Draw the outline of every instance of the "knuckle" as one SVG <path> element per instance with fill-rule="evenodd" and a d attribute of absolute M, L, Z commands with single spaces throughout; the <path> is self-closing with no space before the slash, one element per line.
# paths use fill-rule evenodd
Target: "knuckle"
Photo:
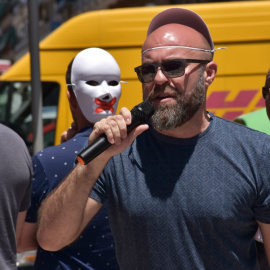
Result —
<path fill-rule="evenodd" d="M 116 115 L 116 119 L 119 121 L 120 121 L 124 118 L 120 115 Z"/>
<path fill-rule="evenodd" d="M 112 127 L 113 128 L 117 127 L 117 123 L 114 121 L 113 121 L 110 123 Z"/>

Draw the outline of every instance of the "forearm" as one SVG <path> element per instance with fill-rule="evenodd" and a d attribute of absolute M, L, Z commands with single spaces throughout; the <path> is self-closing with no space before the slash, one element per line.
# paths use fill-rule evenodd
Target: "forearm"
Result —
<path fill-rule="evenodd" d="M 17 252 L 19 253 L 27 251 L 36 250 L 38 248 L 38 244 L 36 240 L 34 239 L 30 239 L 26 242 L 27 241 L 23 242 L 22 242 L 18 245 L 17 246 Z"/>
<path fill-rule="evenodd" d="M 98 157 L 87 165 L 78 164 L 74 169 L 67 177 L 44 201 L 41 206 L 39 213 L 39 218 L 37 235 L 37 239 L 41 247 L 47 250 L 55 251 L 60 249 L 77 239 L 77 238 L 91 219 L 96 213 L 98 206 L 95 206 L 93 210 L 88 208 L 87 204 L 90 192 L 97 179 L 107 162 L 107 160 L 103 160 L 102 157 Z"/>
<path fill-rule="evenodd" d="M 258 221 L 258 223 L 260 230 L 262 234 L 263 241 L 266 254 L 268 261 L 269 267 L 270 265 L 270 234 L 270 224 L 268 224 L 262 223 Z"/>
<path fill-rule="evenodd" d="M 23 236 L 23 231 L 25 219 L 27 211 L 26 210 L 22 212 L 19 212 L 18 214 L 16 226 L 16 236 L 17 250 L 19 250 L 22 242 Z"/>
<path fill-rule="evenodd" d="M 36 238 L 37 224 L 38 223 L 32 223 L 24 222 L 22 233 L 20 239 L 20 241 L 17 241 L 17 252 L 21 252 L 26 251 L 33 250 L 37 249 L 38 245 Z"/>

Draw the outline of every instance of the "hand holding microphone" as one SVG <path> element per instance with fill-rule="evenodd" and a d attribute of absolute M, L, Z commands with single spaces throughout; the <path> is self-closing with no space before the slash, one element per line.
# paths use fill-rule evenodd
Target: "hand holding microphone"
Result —
<path fill-rule="evenodd" d="M 89 145 L 83 151 L 78 154 L 77 159 L 81 164 L 85 165 L 91 161 L 104 151 L 111 146 L 111 145 L 107 139 L 106 135 L 105 134 L 101 136 L 96 140 L 96 141 Z M 143 124 L 147 122 L 154 113 L 154 109 L 151 103 L 147 101 L 145 101 L 137 105 L 131 110 L 131 114 L 132 118 L 131 120 L 131 124 L 127 126 L 127 133 L 128 133 L 136 127 L 141 124 Z"/>

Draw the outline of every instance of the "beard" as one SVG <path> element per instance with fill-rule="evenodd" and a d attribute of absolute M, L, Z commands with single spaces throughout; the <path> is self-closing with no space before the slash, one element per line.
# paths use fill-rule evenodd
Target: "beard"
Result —
<path fill-rule="evenodd" d="M 155 112 L 151 119 L 152 126 L 157 130 L 161 131 L 166 130 L 171 130 L 177 127 L 181 126 L 190 120 L 196 113 L 200 108 L 205 100 L 205 90 L 204 83 L 203 70 L 201 67 L 196 86 L 188 92 L 181 93 L 176 90 L 176 98 L 177 104 L 163 104 L 161 103 L 155 111 Z M 148 100 L 151 101 L 151 96 L 149 96 Z"/>

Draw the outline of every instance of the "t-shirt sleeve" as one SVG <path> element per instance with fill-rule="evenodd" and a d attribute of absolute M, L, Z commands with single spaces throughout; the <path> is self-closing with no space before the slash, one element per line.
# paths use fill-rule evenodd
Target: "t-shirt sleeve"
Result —
<path fill-rule="evenodd" d="M 31 159 L 28 150 L 24 144 L 24 156 L 26 164 L 26 166 L 24 172 L 21 172 L 21 174 L 24 178 L 25 176 L 26 189 L 22 200 L 20 205 L 19 212 L 21 212 L 26 210 L 30 207 L 31 199 L 30 201 L 31 196 L 32 178 L 33 172 L 32 168 Z"/>
<path fill-rule="evenodd" d="M 105 168 L 99 177 L 92 190 L 90 194 L 90 197 L 102 203 L 103 203 L 106 201 L 107 197 L 106 191 L 107 193 L 106 184 L 106 180 L 108 180 L 107 167 L 105 167 Z"/>

